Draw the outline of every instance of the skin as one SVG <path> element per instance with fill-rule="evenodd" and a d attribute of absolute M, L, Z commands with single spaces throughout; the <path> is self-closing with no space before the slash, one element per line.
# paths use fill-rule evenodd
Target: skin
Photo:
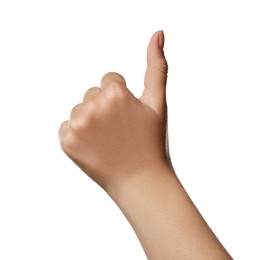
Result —
<path fill-rule="evenodd" d="M 86 93 L 82 101 L 72 109 L 70 119 L 62 123 L 60 130 L 60 142 L 63 150 L 86 174 L 103 188 L 119 207 L 132 226 L 149 260 L 167 259 L 218 260 L 232 259 L 205 221 L 193 203 L 181 184 L 173 169 L 167 147 L 167 110 L 166 97 L 167 63 L 163 53 L 164 35 L 161 31 L 153 35 L 148 46 L 147 55 L 147 70 L 145 75 L 143 95 L 138 99 L 130 92 L 123 77 L 117 73 L 111 72 L 105 75 L 102 79 L 99 87 L 90 88 Z"/>

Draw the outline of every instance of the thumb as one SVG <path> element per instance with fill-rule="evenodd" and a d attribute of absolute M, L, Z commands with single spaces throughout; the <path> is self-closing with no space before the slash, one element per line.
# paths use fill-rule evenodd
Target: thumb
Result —
<path fill-rule="evenodd" d="M 156 112 L 162 116 L 166 111 L 166 88 L 167 74 L 168 68 L 166 59 L 165 59 L 163 50 L 164 44 L 164 37 L 163 30 L 155 33 L 152 37 L 148 46 L 147 53 L 147 70 L 145 76 L 144 85 L 145 87 L 142 95 L 140 99 L 141 101 L 150 107 Z"/>

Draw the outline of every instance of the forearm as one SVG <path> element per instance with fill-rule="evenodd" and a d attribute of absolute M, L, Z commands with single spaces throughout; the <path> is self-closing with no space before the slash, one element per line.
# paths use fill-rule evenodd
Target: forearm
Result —
<path fill-rule="evenodd" d="M 119 186 L 109 192 L 112 198 L 120 208 L 134 229 L 138 237 L 149 260 L 168 259 L 201 259 L 219 259 L 223 260 L 228 259 L 232 259 L 206 223 L 192 202 L 176 176 L 171 168 L 159 168 L 150 172 L 145 172 L 135 177 L 124 182 Z"/>

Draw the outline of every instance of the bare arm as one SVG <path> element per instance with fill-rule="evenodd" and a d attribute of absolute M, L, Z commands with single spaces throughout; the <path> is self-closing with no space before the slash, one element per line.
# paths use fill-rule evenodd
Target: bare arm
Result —
<path fill-rule="evenodd" d="M 137 178 L 125 183 L 115 191 L 111 192 L 110 195 L 120 208 L 133 227 L 144 249 L 149 260 L 166 259 L 223 259 L 231 259 L 230 255 L 226 251 L 204 220 L 192 202 L 175 175 L 173 171 L 169 168 L 160 167 L 147 172 L 143 173 Z"/>
<path fill-rule="evenodd" d="M 70 119 L 62 124 L 60 130 L 60 139 L 63 150 L 85 173 L 107 191 L 120 208 L 134 229 L 140 241 L 147 256 L 150 260 L 165 259 L 219 259 L 223 260 L 231 258 L 204 220 L 186 193 L 173 170 L 165 144 L 167 115 L 166 94 L 167 64 L 163 54 L 164 36 L 162 32 L 157 32 L 152 38 L 148 47 L 147 58 L 148 63 L 143 94 L 139 99 L 135 98 L 126 86 L 126 82 L 122 76 L 116 73 L 109 73 L 104 76 L 99 87 L 92 88 L 87 91 L 82 102 L 73 108 Z"/>

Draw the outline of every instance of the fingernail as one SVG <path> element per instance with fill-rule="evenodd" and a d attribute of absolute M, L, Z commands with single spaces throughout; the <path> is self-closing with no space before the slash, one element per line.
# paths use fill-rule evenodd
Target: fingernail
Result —
<path fill-rule="evenodd" d="M 159 31 L 159 37 L 158 42 L 159 40 L 159 46 L 162 51 L 164 47 L 164 34 L 163 30 L 161 31 Z"/>

